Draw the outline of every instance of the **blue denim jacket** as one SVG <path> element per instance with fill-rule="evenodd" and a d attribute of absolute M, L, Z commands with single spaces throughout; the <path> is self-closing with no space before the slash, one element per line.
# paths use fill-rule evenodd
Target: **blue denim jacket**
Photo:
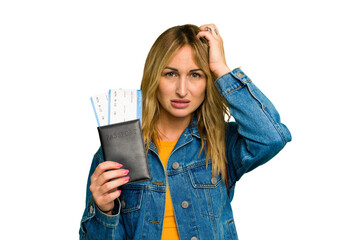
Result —
<path fill-rule="evenodd" d="M 196 126 L 189 125 L 181 135 L 168 160 L 167 167 L 165 172 L 153 143 L 147 155 L 152 178 L 151 180 L 123 186 L 121 195 L 115 202 L 114 215 L 107 215 L 97 208 L 89 189 L 90 178 L 98 164 L 104 160 L 101 149 L 95 154 L 89 175 L 86 198 L 86 207 L 81 221 L 80 234 L 80 239 L 116 239 L 161 240 L 165 206 L 167 180 L 170 192 L 180 239 L 185 240 L 238 239 L 235 227 L 231 205 L 235 184 L 243 174 L 250 171 L 274 157 L 291 139 L 291 135 L 286 126 L 282 124 L 278 113 L 272 104 L 242 71 L 238 68 L 220 77 L 215 83 L 222 96 L 226 99 L 231 112 L 235 120 L 227 125 L 226 136 L 226 152 L 229 183 L 229 195 L 225 183 L 220 176 L 212 177 L 211 172 L 211 163 L 206 168 L 204 151 L 198 156 L 201 145 L 200 136 Z"/>

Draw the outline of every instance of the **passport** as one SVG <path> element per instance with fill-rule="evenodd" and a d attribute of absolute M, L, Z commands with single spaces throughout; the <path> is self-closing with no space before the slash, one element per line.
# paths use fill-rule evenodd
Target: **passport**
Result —
<path fill-rule="evenodd" d="M 103 155 L 105 161 L 113 161 L 122 164 L 124 169 L 129 169 L 129 173 L 130 181 L 125 185 L 148 180 L 151 180 L 151 178 L 148 161 L 144 144 L 141 127 L 139 118 L 135 120 L 127 121 L 98 127 L 98 131 Z"/>

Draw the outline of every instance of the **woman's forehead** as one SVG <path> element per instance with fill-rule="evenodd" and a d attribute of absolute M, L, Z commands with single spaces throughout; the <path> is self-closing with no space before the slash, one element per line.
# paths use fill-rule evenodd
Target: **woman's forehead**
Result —
<path fill-rule="evenodd" d="M 199 69 L 200 67 L 196 64 L 194 55 L 194 51 L 191 46 L 187 45 L 185 45 L 175 52 L 173 56 L 167 65 L 167 67 L 175 68 L 177 69 L 185 67 L 188 68 L 195 69 Z"/>

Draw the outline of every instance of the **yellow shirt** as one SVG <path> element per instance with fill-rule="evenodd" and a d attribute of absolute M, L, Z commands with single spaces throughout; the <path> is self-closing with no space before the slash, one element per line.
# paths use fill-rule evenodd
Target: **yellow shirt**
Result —
<path fill-rule="evenodd" d="M 173 207 L 170 196 L 169 187 L 167 183 L 166 200 L 165 213 L 163 227 L 162 240 L 180 240 L 178 233 L 174 215 Z M 161 160 L 165 169 L 166 169 L 166 167 L 167 161 L 177 141 L 163 141 L 159 140 L 158 143 L 158 153 Z"/>

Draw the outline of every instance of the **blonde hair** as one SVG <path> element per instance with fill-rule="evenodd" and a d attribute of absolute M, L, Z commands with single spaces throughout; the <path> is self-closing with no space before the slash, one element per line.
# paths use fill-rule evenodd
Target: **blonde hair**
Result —
<path fill-rule="evenodd" d="M 195 63 L 201 68 L 207 77 L 205 97 L 204 101 L 195 112 L 198 118 L 197 123 L 202 145 L 199 156 L 204 149 L 206 152 L 206 164 L 208 164 L 208 160 L 211 159 L 212 169 L 212 175 L 221 174 L 223 179 L 226 179 L 227 174 L 226 169 L 225 142 L 225 115 L 230 116 L 226 101 L 221 96 L 214 83 L 215 78 L 209 67 L 209 46 L 206 39 L 198 39 L 196 36 L 200 29 L 196 25 L 189 25 L 176 26 L 167 30 L 158 37 L 150 50 L 145 63 L 141 87 L 143 95 L 143 104 L 142 127 L 143 134 L 146 150 L 149 150 L 151 140 L 157 147 L 157 140 L 159 136 L 156 125 L 159 115 L 160 106 L 157 97 L 157 90 L 161 73 L 179 49 L 186 45 L 192 48 Z"/>

